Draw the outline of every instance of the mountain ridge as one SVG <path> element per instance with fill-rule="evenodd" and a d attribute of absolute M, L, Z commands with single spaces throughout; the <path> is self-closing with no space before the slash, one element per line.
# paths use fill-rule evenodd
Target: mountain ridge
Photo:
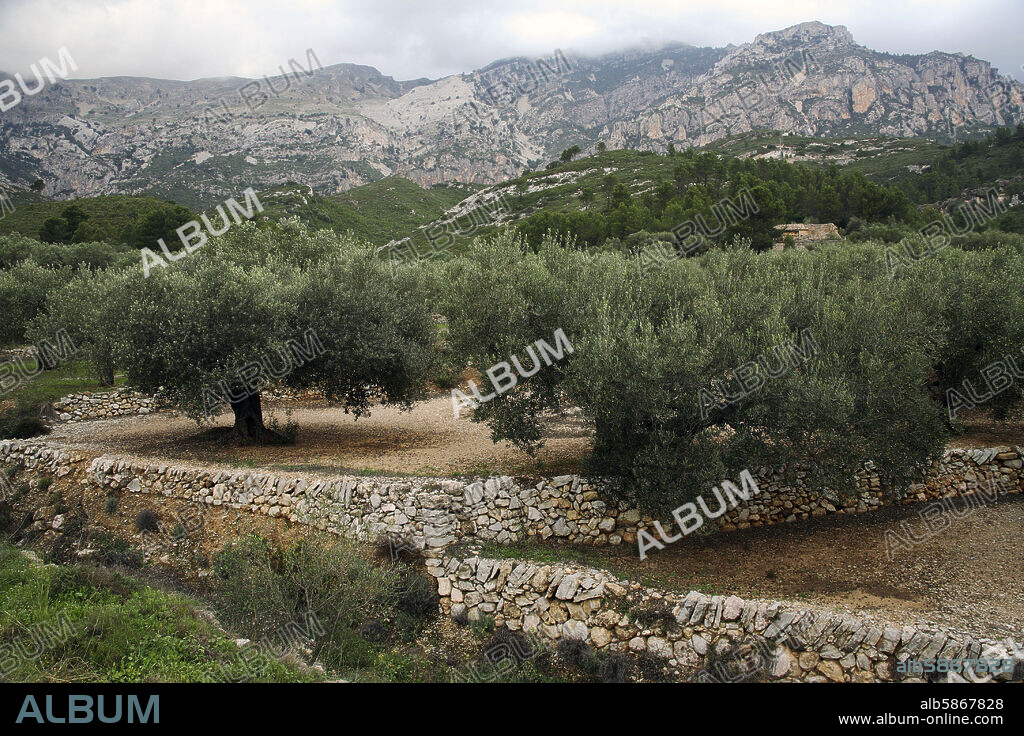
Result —
<path fill-rule="evenodd" d="M 751 130 L 781 130 L 803 135 L 872 135 L 943 138 L 950 129 L 979 132 L 1024 119 L 1024 85 L 998 74 L 988 62 L 952 52 L 900 56 L 858 45 L 847 28 L 814 21 L 758 35 L 749 43 L 717 49 L 671 41 L 656 49 L 630 49 L 594 57 L 555 55 L 535 60 L 524 57 L 496 61 L 476 71 L 437 79 L 396 80 L 367 65 L 339 64 L 315 68 L 312 59 L 285 75 L 255 80 L 216 78 L 187 82 L 130 77 L 59 81 L 0 116 L 0 182 L 22 187 L 42 177 L 48 196 L 61 199 L 102 194 L 152 194 L 199 207 L 234 196 L 246 187 L 266 188 L 289 181 L 303 181 L 325 196 L 397 174 L 426 186 L 441 183 L 495 184 L 544 165 L 572 144 L 592 153 L 600 141 L 608 147 L 660 151 L 704 145 Z"/>

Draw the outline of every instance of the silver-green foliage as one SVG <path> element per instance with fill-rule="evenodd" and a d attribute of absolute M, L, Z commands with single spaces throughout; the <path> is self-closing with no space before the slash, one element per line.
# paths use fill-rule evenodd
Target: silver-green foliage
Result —
<path fill-rule="evenodd" d="M 147 393 L 163 387 L 170 400 L 197 420 L 205 417 L 210 391 L 226 385 L 233 394 L 252 387 L 240 378 L 243 367 L 270 357 L 279 368 L 283 348 L 291 341 L 305 346 L 310 329 L 326 350 L 280 379 L 286 385 L 318 389 L 358 411 L 365 411 L 376 389 L 390 402 L 408 403 L 424 383 L 436 344 L 436 328 L 417 275 L 406 273 L 395 274 L 367 247 L 327 231 L 312 233 L 293 220 L 275 229 L 262 229 L 248 222 L 144 279 L 140 268 L 83 276 L 56 293 L 38 326 L 78 325 L 83 343 L 94 347 L 97 355 L 109 349 L 109 360 L 127 375 L 128 383 Z"/>
<path fill-rule="evenodd" d="M 943 326 L 932 297 L 910 280 L 888 278 L 880 247 L 845 247 L 758 255 L 743 247 L 712 251 L 699 258 L 665 262 L 660 268 L 641 270 L 638 259 L 612 253 L 588 255 L 548 241 L 535 253 L 507 236 L 476 244 L 464 259 L 448 265 L 444 289 L 453 342 L 481 370 L 561 327 L 572 341 L 575 352 L 477 410 L 477 417 L 490 422 L 494 435 L 532 447 L 542 438 L 541 414 L 564 403 L 580 407 L 595 428 L 594 469 L 624 479 L 623 493 L 651 509 L 672 509 L 743 469 L 807 463 L 810 480 L 823 488 L 850 489 L 856 469 L 869 459 L 895 491 L 904 487 L 941 448 L 945 432 L 941 407 L 928 395 L 926 380 L 943 344 Z M 700 392 L 735 382 L 738 366 L 761 363 L 778 345 L 797 344 L 809 329 L 818 351 L 735 401 L 702 412 Z"/>

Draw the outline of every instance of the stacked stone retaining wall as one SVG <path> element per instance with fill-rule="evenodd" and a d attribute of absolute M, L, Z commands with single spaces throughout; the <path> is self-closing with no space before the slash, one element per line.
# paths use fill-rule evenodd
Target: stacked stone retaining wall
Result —
<path fill-rule="evenodd" d="M 513 629 L 532 632 L 550 642 L 575 637 L 600 650 L 648 653 L 664 659 L 667 667 L 687 677 L 708 664 L 708 653 L 755 640 L 771 644 L 759 674 L 769 679 L 812 681 L 869 681 L 898 679 L 895 664 L 906 659 L 990 658 L 1007 651 L 1019 659 L 1020 647 L 965 636 L 941 629 L 901 627 L 795 604 L 688 593 L 672 594 L 617 580 L 608 572 L 564 564 L 546 565 L 513 559 L 456 558 L 444 551 L 455 541 L 553 539 L 583 544 L 635 543 L 637 530 L 652 522 L 635 511 L 601 496 L 602 485 L 570 475 L 528 483 L 507 476 L 470 480 L 348 477 L 215 470 L 168 464 L 145 464 L 109 457 L 95 457 L 38 440 L 0 440 L 0 469 L 14 468 L 27 479 L 55 476 L 97 492 L 143 494 L 250 511 L 370 542 L 389 533 L 427 550 L 428 571 L 436 578 L 445 612 L 471 618 L 489 616 Z M 1008 493 L 1021 492 L 1021 449 L 1000 448 L 988 450 L 948 450 L 930 476 L 903 499 L 904 504 L 995 489 Z M 832 513 L 857 513 L 884 505 L 880 492 L 867 477 L 859 495 L 839 504 L 804 489 L 773 485 L 775 476 L 762 471 L 763 493 L 730 515 L 721 528 L 768 524 Z M 706 677 L 722 679 L 721 666 Z"/>
<path fill-rule="evenodd" d="M 437 578 L 443 610 L 454 617 L 475 620 L 491 616 L 495 624 L 536 636 L 540 647 L 575 638 L 600 651 L 654 656 L 676 675 L 686 679 L 723 682 L 747 679 L 816 682 L 922 681 L 918 675 L 900 673 L 900 664 L 910 660 L 1013 660 L 1014 666 L 995 675 L 977 670 L 952 677 L 977 682 L 1018 679 L 1024 664 L 1024 655 L 1019 642 L 975 638 L 938 627 L 894 626 L 884 621 L 831 611 L 806 604 L 710 595 L 695 591 L 677 594 L 652 589 L 618 579 L 605 571 L 566 564 L 544 564 L 514 559 L 440 557 L 427 560 L 428 571 Z"/>
<path fill-rule="evenodd" d="M 639 529 L 653 531 L 654 519 L 608 497 L 607 484 L 569 475 L 531 481 L 504 476 L 475 479 L 398 478 L 263 472 L 247 470 L 217 470 L 169 464 L 145 464 L 106 456 L 87 459 L 40 440 L 7 440 L 0 442 L 0 461 L 9 464 L 33 462 L 47 467 L 69 467 L 69 457 L 82 457 L 74 464 L 86 482 L 109 490 L 168 496 L 193 502 L 248 510 L 364 540 L 388 534 L 403 538 L 421 549 L 442 549 L 457 541 L 485 540 L 500 543 L 535 540 L 601 545 L 636 544 Z M 847 497 L 816 492 L 799 484 L 785 485 L 778 474 L 763 468 L 756 476 L 762 491 L 707 525 L 725 530 L 767 525 L 826 515 L 863 513 L 888 504 L 874 477 L 861 478 L 861 492 Z M 899 503 L 910 504 L 942 498 L 989 493 L 1020 493 L 1023 486 L 1021 448 L 1000 447 L 987 450 L 948 450 L 925 481 L 912 487 Z"/>

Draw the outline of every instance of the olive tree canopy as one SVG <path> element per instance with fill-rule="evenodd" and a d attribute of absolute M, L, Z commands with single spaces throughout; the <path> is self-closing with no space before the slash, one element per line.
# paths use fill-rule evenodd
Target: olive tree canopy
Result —
<path fill-rule="evenodd" d="M 261 392 L 271 385 L 314 389 L 358 412 L 366 411 L 372 399 L 408 404 L 425 382 L 436 345 L 436 329 L 415 274 L 405 271 L 393 274 L 386 263 L 375 258 L 371 249 L 330 232 L 311 233 L 294 220 L 268 230 L 244 222 L 202 248 L 144 278 L 141 269 L 107 272 L 69 288 L 49 303 L 47 321 L 52 324 L 80 321 L 102 333 L 102 344 L 109 345 L 111 362 L 125 372 L 129 384 L 147 393 L 162 388 L 170 401 L 200 422 L 224 404 L 233 409 L 235 434 L 245 442 L 264 442 L 274 439 L 262 420 Z M 87 294 L 89 289 L 106 295 L 90 304 L 69 297 L 71 293 Z"/>
<path fill-rule="evenodd" d="M 879 248 L 842 246 L 787 253 L 755 254 L 745 244 L 696 258 L 661 261 L 653 266 L 636 257 L 616 253 L 586 254 L 548 239 L 536 253 L 513 238 L 502 236 L 475 244 L 466 257 L 448 265 L 444 303 L 454 346 L 480 371 L 561 328 L 575 346 L 572 353 L 476 410 L 475 418 L 489 422 L 494 436 L 531 447 L 543 438 L 542 414 L 563 405 L 578 406 L 595 430 L 591 470 L 623 479 L 623 493 L 650 510 L 670 510 L 728 478 L 765 466 L 805 470 L 818 488 L 852 488 L 855 472 L 869 460 L 894 490 L 904 488 L 942 448 L 946 430 L 942 409 L 927 392 L 927 377 L 937 358 L 944 326 L 935 317 L 933 299 L 910 280 L 890 280 Z"/>

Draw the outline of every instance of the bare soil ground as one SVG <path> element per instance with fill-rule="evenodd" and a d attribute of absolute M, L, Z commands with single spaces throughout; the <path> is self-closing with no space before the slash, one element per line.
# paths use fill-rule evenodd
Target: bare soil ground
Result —
<path fill-rule="evenodd" d="M 1024 402 L 1021 402 L 1004 417 L 996 420 L 991 411 L 982 408 L 962 413 L 958 418 L 964 422 L 966 433 L 956 437 L 949 443 L 949 447 L 974 448 L 985 448 L 1002 445 L 1024 445 Z"/>
<path fill-rule="evenodd" d="M 550 417 L 545 430 L 546 442 L 534 458 L 507 442 L 493 443 L 488 426 L 473 422 L 466 413 L 455 420 L 449 397 L 440 397 L 417 403 L 411 412 L 388 406 L 375 407 L 370 415 L 359 418 L 321 402 L 269 402 L 264 414 L 275 417 L 283 424 L 289 417 L 299 425 L 296 445 L 240 447 L 225 445 L 222 430 L 232 424 L 229 412 L 218 416 L 212 429 L 198 427 L 193 420 L 169 413 L 57 425 L 49 438 L 66 445 L 150 461 L 176 460 L 234 466 L 356 473 L 435 476 L 482 474 L 534 475 L 577 472 L 591 445 L 590 434 L 581 419 L 571 416 Z"/>
<path fill-rule="evenodd" d="M 259 467 L 389 475 L 449 476 L 478 474 L 549 475 L 584 471 L 584 461 L 592 445 L 592 431 L 582 419 L 570 414 L 551 416 L 546 421 L 544 446 L 533 457 L 508 442 L 493 443 L 488 426 L 471 421 L 468 411 L 455 419 L 449 396 L 439 396 L 418 403 L 408 412 L 392 406 L 375 406 L 370 415 L 358 419 L 341 408 L 316 400 L 266 402 L 265 415 L 282 423 L 289 419 L 299 424 L 297 444 L 289 446 L 236 447 L 225 443 L 223 430 L 231 426 L 231 413 L 220 414 L 211 426 L 201 427 L 186 417 L 168 411 L 146 416 L 57 425 L 51 437 L 65 444 L 147 460 L 177 460 L 235 467 Z M 1005 419 L 996 420 L 981 410 L 967 416 L 967 432 L 951 440 L 949 447 L 980 448 L 1001 445 L 1024 445 L 1024 406 Z"/>
<path fill-rule="evenodd" d="M 576 560 L 655 587 L 673 590 L 699 589 L 708 593 L 754 598 L 799 600 L 902 624 L 932 623 L 968 633 L 1022 639 L 1024 629 L 1024 497 L 1015 494 L 989 506 L 971 508 L 961 501 L 954 507 L 963 517 L 948 513 L 949 527 L 929 536 L 920 514 L 925 504 L 886 509 L 862 514 L 823 517 L 797 523 L 769 526 L 682 540 L 639 560 L 636 546 L 585 548 L 517 545 L 501 550 L 507 555 Z M 894 530 L 905 536 L 908 528 L 916 541 L 911 548 L 893 545 L 890 560 L 885 531 Z"/>

